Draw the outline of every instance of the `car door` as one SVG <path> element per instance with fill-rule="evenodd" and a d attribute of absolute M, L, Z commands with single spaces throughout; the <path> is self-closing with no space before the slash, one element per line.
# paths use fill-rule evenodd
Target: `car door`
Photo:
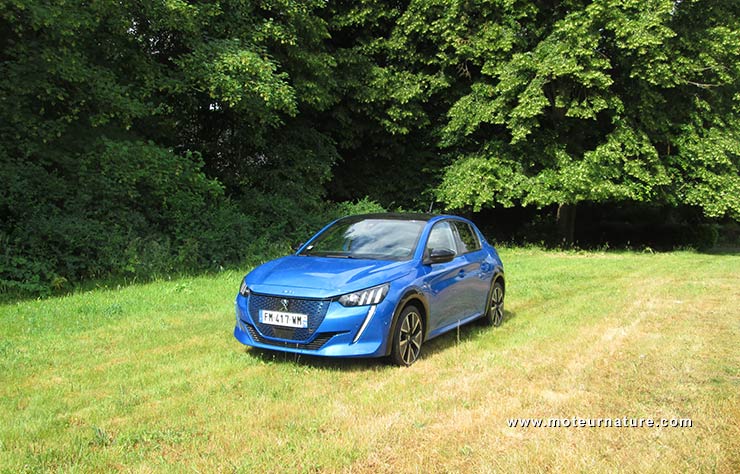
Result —
<path fill-rule="evenodd" d="M 463 317 L 466 311 L 465 300 L 460 298 L 458 285 L 464 275 L 464 268 L 468 263 L 465 257 L 458 255 L 457 249 L 458 245 L 454 227 L 451 220 L 436 222 L 431 230 L 425 248 L 425 257 L 429 255 L 432 250 L 444 248 L 454 251 L 456 255 L 450 262 L 430 264 L 425 265 L 426 273 L 423 286 L 430 304 L 429 327 L 428 334 L 433 337 L 438 330 Z"/>
<path fill-rule="evenodd" d="M 483 248 L 476 232 L 469 223 L 462 221 L 452 221 L 457 241 L 458 255 L 466 261 L 460 268 L 464 272 L 458 284 L 460 303 L 463 308 L 463 318 L 480 315 L 485 311 L 493 272 L 493 264 L 487 260 L 487 254 Z"/>

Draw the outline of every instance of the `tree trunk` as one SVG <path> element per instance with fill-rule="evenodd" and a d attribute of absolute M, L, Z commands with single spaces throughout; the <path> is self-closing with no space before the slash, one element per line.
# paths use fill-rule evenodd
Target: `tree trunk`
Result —
<path fill-rule="evenodd" d="M 576 204 L 560 204 L 557 211 L 557 228 L 559 244 L 564 247 L 572 247 L 574 240 L 574 233 L 576 213 Z"/>

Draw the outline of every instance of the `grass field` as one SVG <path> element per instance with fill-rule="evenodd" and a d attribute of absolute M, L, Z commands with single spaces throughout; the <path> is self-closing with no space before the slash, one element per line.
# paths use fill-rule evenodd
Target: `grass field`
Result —
<path fill-rule="evenodd" d="M 681 252 L 662 254 L 553 252 L 506 248 L 501 252 L 507 269 L 507 309 L 505 323 L 496 330 L 473 325 L 429 342 L 420 361 L 408 369 L 397 368 L 376 360 L 329 360 L 249 350 L 233 339 L 233 300 L 242 275 L 238 272 L 91 291 L 70 296 L 0 305 L 0 471 L 5 472 L 44 471 L 77 472 L 419 472 L 740 472 L 740 256 Z M 691 418 L 691 428 L 509 428 L 509 418 Z"/>

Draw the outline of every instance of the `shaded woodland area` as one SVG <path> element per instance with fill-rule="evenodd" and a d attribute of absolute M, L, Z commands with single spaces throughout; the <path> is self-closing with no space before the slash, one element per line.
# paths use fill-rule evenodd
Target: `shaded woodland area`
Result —
<path fill-rule="evenodd" d="M 718 239 L 737 240 L 740 211 L 740 3 L 734 0 L 568 1 L 209 1 L 54 2 L 30 0 L 0 1 L 0 289 L 10 292 L 44 293 L 88 279 L 112 276 L 140 277 L 234 265 L 305 238 L 329 219 L 345 214 L 384 209 L 454 212 L 473 216 L 491 239 L 585 246 L 627 245 L 712 247 Z"/>

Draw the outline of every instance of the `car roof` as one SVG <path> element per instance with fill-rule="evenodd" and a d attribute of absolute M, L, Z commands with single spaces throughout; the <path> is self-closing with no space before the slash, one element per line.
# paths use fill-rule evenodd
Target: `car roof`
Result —
<path fill-rule="evenodd" d="M 343 218 L 344 219 L 360 220 L 367 219 L 378 219 L 401 220 L 419 220 L 424 221 L 437 220 L 445 218 L 452 218 L 463 219 L 457 216 L 439 214 L 421 213 L 414 213 L 410 212 L 408 213 L 372 213 L 348 216 Z"/>

